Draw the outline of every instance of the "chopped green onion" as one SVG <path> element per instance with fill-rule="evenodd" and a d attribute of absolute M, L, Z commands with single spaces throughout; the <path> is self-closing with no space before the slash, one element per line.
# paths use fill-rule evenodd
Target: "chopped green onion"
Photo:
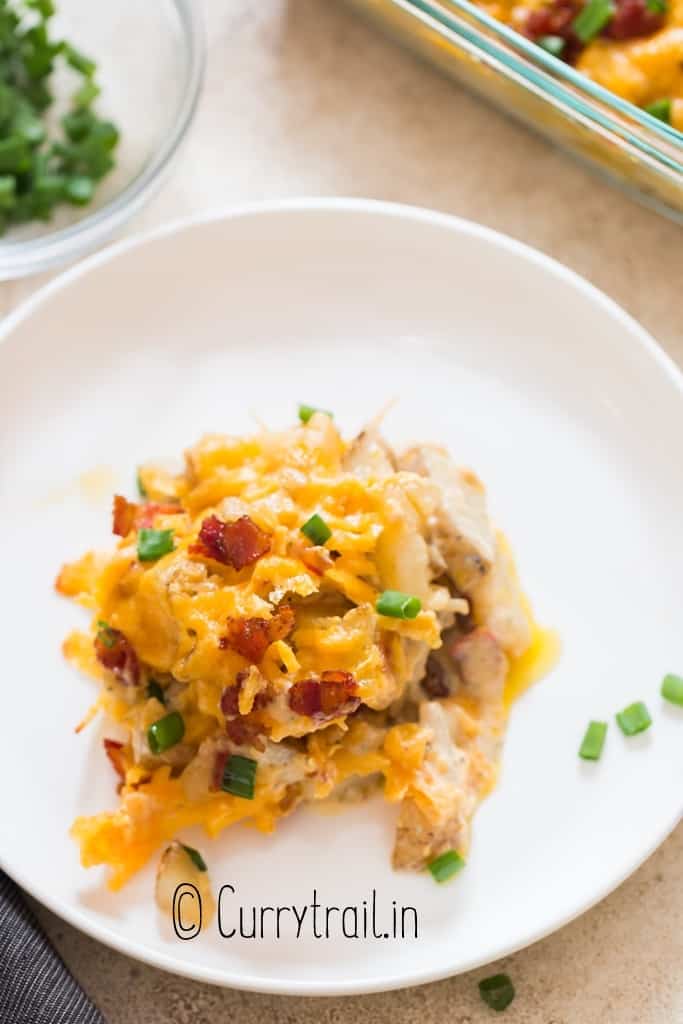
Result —
<path fill-rule="evenodd" d="M 332 532 L 319 514 L 315 513 L 305 522 L 301 528 L 301 532 L 315 545 L 323 545 L 332 536 Z"/>
<path fill-rule="evenodd" d="M 301 404 L 298 411 L 299 417 L 302 423 L 307 423 L 315 413 L 319 412 L 323 413 L 331 418 L 334 416 L 330 411 L 309 405 Z"/>
<path fill-rule="evenodd" d="M 454 850 L 449 850 L 437 857 L 428 864 L 428 869 L 437 882 L 442 883 L 448 880 L 460 871 L 465 865 L 465 860 Z"/>
<path fill-rule="evenodd" d="M 179 712 L 174 711 L 150 725 L 147 731 L 148 745 L 153 754 L 157 755 L 174 746 L 182 740 L 185 732 L 184 720 Z"/>
<path fill-rule="evenodd" d="M 648 729 L 652 723 L 652 720 L 646 706 L 643 702 L 636 702 L 616 714 L 617 723 L 625 736 L 632 736 Z"/>
<path fill-rule="evenodd" d="M 224 770 L 221 788 L 224 791 L 245 799 L 254 799 L 255 779 L 257 767 L 257 762 L 250 758 L 239 755 L 233 755 L 228 758 Z"/>
<path fill-rule="evenodd" d="M 579 751 L 579 755 L 582 759 L 589 760 L 599 760 L 603 750 L 607 729 L 607 723 L 600 721 L 591 721 L 584 735 Z"/>
<path fill-rule="evenodd" d="M 202 856 L 199 851 L 185 844 L 181 843 L 179 844 L 186 853 L 194 865 L 199 871 L 206 872 L 207 870 L 207 866 Z"/>
<path fill-rule="evenodd" d="M 18 134 L 14 134 L 0 141 L 0 173 L 6 173 L 21 174 L 30 170 L 31 164 L 30 148 L 26 140 Z"/>
<path fill-rule="evenodd" d="M 644 107 L 645 112 L 667 124 L 671 124 L 671 100 L 668 98 L 662 98 Z"/>
<path fill-rule="evenodd" d="M 150 679 L 147 686 L 147 697 L 157 699 L 161 704 L 165 704 L 165 697 L 163 689 L 157 681 L 153 679 Z"/>
<path fill-rule="evenodd" d="M 87 205 L 92 199 L 94 192 L 94 184 L 93 179 L 84 175 L 71 177 L 67 180 L 65 190 L 65 195 L 68 200 L 75 205 Z"/>
<path fill-rule="evenodd" d="M 572 28 L 581 41 L 586 44 L 602 31 L 611 19 L 615 10 L 612 0 L 588 0 L 584 7 L 572 22 Z"/>
<path fill-rule="evenodd" d="M 483 979 L 478 985 L 480 994 L 483 1001 L 491 1008 L 497 1012 L 502 1012 L 508 1007 L 515 997 L 515 990 L 512 982 L 507 974 L 502 973 Z"/>
<path fill-rule="evenodd" d="M 376 610 L 379 614 L 390 617 L 402 619 L 415 619 L 422 607 L 420 599 L 399 591 L 387 590 L 378 597 L 376 603 Z"/>
<path fill-rule="evenodd" d="M 73 94 L 72 101 L 76 108 L 89 108 L 94 101 L 99 95 L 101 90 L 94 81 L 87 79 L 81 87 Z"/>
<path fill-rule="evenodd" d="M 668 7 L 666 0 L 646 0 L 646 6 L 649 11 L 655 14 L 663 14 L 667 13 Z"/>
<path fill-rule="evenodd" d="M 69 44 L 65 44 L 64 49 L 64 55 L 67 62 L 70 66 L 87 78 L 90 78 L 94 73 L 96 69 L 96 63 L 84 55 L 79 51 Z"/>
<path fill-rule="evenodd" d="M 537 39 L 537 44 L 547 52 L 556 57 L 560 57 L 565 48 L 566 42 L 563 37 L 555 35 L 545 35 Z"/>
<path fill-rule="evenodd" d="M 668 701 L 679 706 L 683 706 L 683 677 L 673 674 L 667 674 L 662 681 L 661 690 L 661 696 Z"/>
<path fill-rule="evenodd" d="M 10 175 L 2 175 L 0 178 L 0 209 L 4 210 L 9 209 L 15 204 L 16 196 L 16 179 Z"/>
<path fill-rule="evenodd" d="M 174 547 L 172 529 L 158 530 L 150 528 L 141 528 L 138 534 L 137 554 L 140 561 L 153 561 L 172 551 Z"/>
<path fill-rule="evenodd" d="M 103 646 L 109 649 L 113 648 L 116 642 L 116 637 L 113 629 L 104 620 L 97 620 L 98 629 L 97 638 Z"/>
<path fill-rule="evenodd" d="M 142 481 L 141 475 L 139 471 L 136 476 L 136 480 L 137 488 L 139 496 L 143 498 L 147 498 L 148 496 L 146 489 Z"/>

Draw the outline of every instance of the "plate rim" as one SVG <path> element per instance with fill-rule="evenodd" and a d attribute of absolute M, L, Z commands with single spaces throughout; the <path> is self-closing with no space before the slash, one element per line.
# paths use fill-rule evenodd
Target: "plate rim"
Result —
<path fill-rule="evenodd" d="M 354 212 L 437 226 L 459 235 L 482 240 L 532 264 L 565 283 L 616 320 L 651 359 L 683 398 L 683 372 L 640 323 L 600 289 L 553 257 L 499 231 L 454 215 L 419 206 L 365 198 L 331 196 L 291 198 L 234 204 L 212 208 L 201 213 L 183 217 L 124 238 L 91 255 L 55 277 L 22 302 L 0 323 L 0 345 L 9 339 L 12 333 L 52 298 L 98 268 L 144 246 L 210 223 L 283 213 L 325 213 Z M 83 933 L 129 957 L 172 974 L 223 987 L 266 994 L 301 996 L 338 996 L 370 994 L 417 986 L 471 971 L 534 944 L 570 923 L 610 895 L 653 854 L 683 819 L 683 807 L 661 829 L 634 864 L 607 886 L 569 915 L 565 915 L 546 928 L 532 930 L 513 945 L 505 943 L 485 957 L 475 957 L 455 967 L 418 968 L 407 977 L 389 973 L 377 978 L 335 981 L 293 980 L 285 982 L 256 974 L 243 975 L 179 959 L 144 945 L 137 947 L 108 927 L 51 895 L 49 891 L 25 878 L 20 868 L 7 866 L 0 849 L 0 868 L 39 903 Z"/>

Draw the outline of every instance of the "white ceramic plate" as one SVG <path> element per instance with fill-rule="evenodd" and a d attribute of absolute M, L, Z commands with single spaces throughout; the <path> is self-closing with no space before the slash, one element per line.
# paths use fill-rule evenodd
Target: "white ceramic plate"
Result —
<path fill-rule="evenodd" d="M 360 201 L 320 200 L 236 211 L 117 246 L 64 275 L 5 323 L 0 351 L 2 490 L 3 719 L 0 857 L 3 867 L 41 901 L 81 929 L 124 952 L 169 970 L 229 986 L 275 992 L 319 994 L 366 992 L 428 981 L 485 963 L 539 938 L 588 908 L 626 877 L 670 831 L 681 814 L 683 714 L 657 696 L 662 673 L 683 669 L 679 621 L 683 598 L 680 519 L 683 500 L 681 377 L 646 334 L 609 300 L 548 258 L 484 229 L 434 213 Z M 84 871 L 66 831 L 75 815 L 115 806 L 112 774 L 103 759 L 98 725 L 77 737 L 72 729 L 92 700 L 93 686 L 62 661 L 59 643 L 84 617 L 51 591 L 58 565 L 91 545 L 108 544 L 110 490 L 132 491 L 136 463 L 153 456 L 176 453 L 205 430 L 249 431 L 255 415 L 273 426 L 292 422 L 299 399 L 332 408 L 345 431 L 354 431 L 389 399 L 399 399 L 385 425 L 392 440 L 441 440 L 488 483 L 494 516 L 513 542 L 525 584 L 541 620 L 560 630 L 565 650 L 557 670 L 520 700 L 512 715 L 500 785 L 477 815 L 469 864 L 456 881 L 439 888 L 428 875 L 394 874 L 389 865 L 393 812 L 377 801 L 335 817 L 299 812 L 269 838 L 238 827 L 213 844 L 191 831 L 186 838 L 204 851 L 215 884 L 232 883 L 237 896 L 225 906 L 227 930 L 240 903 L 246 907 L 311 903 L 314 887 L 321 905 L 360 905 L 375 888 L 382 925 L 390 923 L 392 901 L 418 909 L 419 939 L 349 939 L 312 937 L 307 925 L 298 941 L 282 923 L 287 939 L 222 939 L 215 930 L 183 943 L 158 918 L 152 901 L 152 866 L 117 896 L 106 892 L 100 870 Z M 647 700 L 655 725 L 641 737 L 625 740 L 614 724 L 613 713 L 636 699 Z M 588 765 L 576 757 L 580 738 L 591 717 L 612 722 L 602 762 Z"/>

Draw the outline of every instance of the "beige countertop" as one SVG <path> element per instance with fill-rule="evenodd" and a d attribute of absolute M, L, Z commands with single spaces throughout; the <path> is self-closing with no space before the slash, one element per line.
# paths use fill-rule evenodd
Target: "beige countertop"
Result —
<path fill-rule="evenodd" d="M 357 20 L 336 0 L 205 0 L 210 41 L 208 80 L 194 130 L 169 182 L 130 230 L 151 226 L 188 213 L 248 200 L 299 195 L 349 195 L 374 197 L 433 207 L 485 223 L 549 253 L 592 281 L 639 319 L 679 363 L 683 364 L 683 321 L 680 298 L 683 275 L 683 236 L 680 229 L 639 207 L 558 152 L 422 66 Z M 497 965 L 512 974 L 519 994 L 504 1019 L 512 1024 L 673 1024 L 683 1021 L 683 826 L 631 879 L 600 905 L 553 936 Z M 93 942 L 41 909 L 40 916 L 69 965 L 101 1007 L 110 1024 L 198 1024 L 284 1022 L 470 1024 L 493 1020 L 493 1014 L 480 1001 L 475 982 L 490 969 L 420 988 L 374 996 L 323 1000 L 258 996 L 196 984 L 144 967 Z M 0 286 L 0 309 L 7 311 L 41 282 L 37 279 Z"/>

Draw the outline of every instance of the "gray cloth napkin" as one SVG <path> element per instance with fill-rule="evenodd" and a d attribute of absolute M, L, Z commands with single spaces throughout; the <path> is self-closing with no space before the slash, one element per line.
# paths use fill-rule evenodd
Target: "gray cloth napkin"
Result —
<path fill-rule="evenodd" d="M 105 1024 L 104 1018 L 78 984 L 43 932 L 35 917 L 24 901 L 19 888 L 0 870 L 0 1024 Z"/>

